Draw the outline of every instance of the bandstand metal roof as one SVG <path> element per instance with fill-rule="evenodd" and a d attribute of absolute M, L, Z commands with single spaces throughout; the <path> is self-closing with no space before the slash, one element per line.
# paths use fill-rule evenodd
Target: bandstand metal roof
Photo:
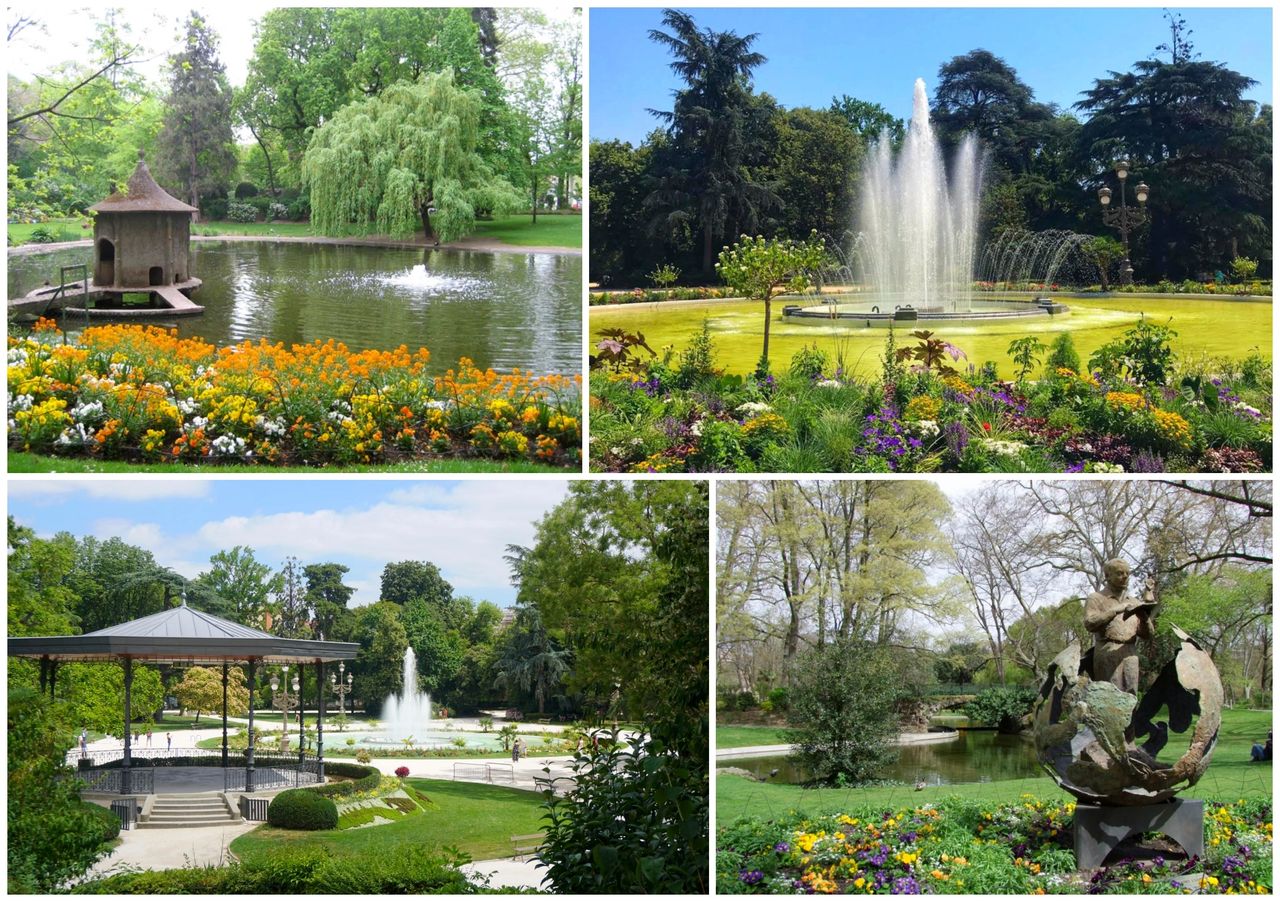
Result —
<path fill-rule="evenodd" d="M 187 607 L 184 601 L 180 606 L 121 624 L 80 635 L 66 636 L 8 638 L 8 654 L 15 657 L 44 658 L 57 662 L 115 660 L 125 658 L 156 663 L 258 662 L 283 664 L 343 661 L 355 659 L 360 648 L 357 643 L 282 638 Z"/>

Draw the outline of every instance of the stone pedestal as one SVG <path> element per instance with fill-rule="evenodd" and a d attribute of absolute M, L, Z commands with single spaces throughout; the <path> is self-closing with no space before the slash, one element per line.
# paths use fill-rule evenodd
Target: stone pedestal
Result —
<path fill-rule="evenodd" d="M 1139 806 L 1102 806 L 1077 804 L 1074 818 L 1074 846 L 1078 869 L 1090 870 L 1100 867 L 1110 852 L 1131 835 L 1152 832 L 1161 833 L 1179 844 L 1189 856 L 1202 857 L 1204 853 L 1204 803 L 1200 800 L 1175 799 L 1164 803 Z"/>

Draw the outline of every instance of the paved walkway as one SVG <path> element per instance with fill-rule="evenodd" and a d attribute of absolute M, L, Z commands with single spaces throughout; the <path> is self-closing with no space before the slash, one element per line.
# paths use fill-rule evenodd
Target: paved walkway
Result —
<path fill-rule="evenodd" d="M 460 870 L 477 882 L 483 882 L 493 888 L 509 887 L 519 889 L 539 889 L 545 876 L 541 862 L 536 859 L 520 860 L 514 858 L 477 861 L 462 866 Z"/>
<path fill-rule="evenodd" d="M 226 864 L 233 860 L 227 848 L 235 838 L 256 828 L 257 822 L 212 827 L 121 830 L 119 845 L 114 848 L 110 856 L 99 861 L 86 876 L 86 880 L 131 870 L 158 870 Z"/>
<path fill-rule="evenodd" d="M 720 749 L 716 749 L 716 760 L 742 759 L 789 754 L 793 751 L 793 746 L 786 744 L 774 744 Z M 896 745 L 918 745 L 950 742 L 959 738 L 959 732 L 903 733 L 899 734 Z"/>

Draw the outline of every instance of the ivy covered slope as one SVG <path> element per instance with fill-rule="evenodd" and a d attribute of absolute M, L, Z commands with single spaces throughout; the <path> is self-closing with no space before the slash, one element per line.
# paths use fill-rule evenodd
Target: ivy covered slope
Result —
<path fill-rule="evenodd" d="M 844 361 L 810 346 L 793 355 L 785 373 L 772 374 L 763 365 L 751 376 L 728 375 L 716 367 L 714 343 L 706 327 L 679 355 L 655 353 L 639 333 L 608 329 L 596 346 L 591 368 L 591 466 L 599 471 L 878 472 L 1263 472 L 1272 468 L 1271 363 L 1255 353 L 1241 359 L 1178 359 L 1171 348 L 1172 328 L 1144 320 L 1082 362 L 1066 333 L 1047 346 L 1033 335 L 1012 341 L 1007 351 L 1017 374 L 1011 382 L 998 379 L 994 363 L 974 364 L 961 349 L 931 331 L 887 333 L 879 378 L 847 376 Z"/>

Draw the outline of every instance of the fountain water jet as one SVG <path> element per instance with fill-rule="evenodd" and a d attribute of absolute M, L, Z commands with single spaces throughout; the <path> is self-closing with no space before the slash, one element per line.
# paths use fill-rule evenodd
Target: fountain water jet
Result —
<path fill-rule="evenodd" d="M 402 689 L 399 695 L 393 694 L 388 696 L 383 704 L 382 719 L 386 724 L 389 738 L 399 741 L 413 737 L 423 737 L 431 727 L 432 713 L 430 694 L 418 690 L 418 675 L 415 655 L 412 648 L 407 648 L 404 656 Z"/>
<path fill-rule="evenodd" d="M 912 118 L 902 147 L 896 156 L 886 133 L 871 148 L 864 168 L 859 228 L 847 252 L 850 264 L 825 283 L 859 281 L 862 291 L 823 293 L 820 298 L 808 298 L 808 304 L 784 306 L 783 315 L 789 319 L 829 320 L 838 319 L 865 320 L 867 325 L 916 320 L 991 319 L 1065 312 L 1067 308 L 1047 302 L 1029 303 L 1024 299 L 974 301 L 973 291 L 984 158 L 977 139 L 970 134 L 961 141 L 948 172 L 929 118 L 929 102 L 923 78 L 915 80 Z"/>

